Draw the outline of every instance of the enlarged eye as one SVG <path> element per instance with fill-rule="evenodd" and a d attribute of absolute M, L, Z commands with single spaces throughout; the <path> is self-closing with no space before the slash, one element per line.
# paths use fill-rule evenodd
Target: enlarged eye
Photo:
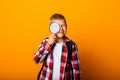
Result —
<path fill-rule="evenodd" d="M 56 33 L 59 32 L 60 28 L 60 25 L 59 24 L 54 22 L 55 23 L 51 23 L 50 26 L 50 30 L 52 33 Z"/>

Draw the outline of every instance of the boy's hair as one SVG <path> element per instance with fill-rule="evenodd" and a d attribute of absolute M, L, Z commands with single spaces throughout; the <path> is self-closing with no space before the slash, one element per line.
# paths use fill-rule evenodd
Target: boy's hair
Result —
<path fill-rule="evenodd" d="M 66 27 L 67 25 L 66 20 L 64 16 L 61 14 L 56 13 L 54 14 L 50 17 L 50 20 L 55 19 L 60 19 L 64 20 Z"/>

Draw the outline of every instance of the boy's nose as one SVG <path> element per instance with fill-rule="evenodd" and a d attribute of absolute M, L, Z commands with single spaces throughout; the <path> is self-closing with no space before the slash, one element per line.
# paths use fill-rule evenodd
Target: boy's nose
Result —
<path fill-rule="evenodd" d="M 60 26 L 60 30 L 64 29 L 63 28 L 63 26 Z"/>

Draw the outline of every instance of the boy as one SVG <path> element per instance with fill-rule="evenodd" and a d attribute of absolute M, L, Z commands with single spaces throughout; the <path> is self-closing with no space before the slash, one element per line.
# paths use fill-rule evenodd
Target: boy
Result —
<path fill-rule="evenodd" d="M 57 23 L 60 25 L 60 30 L 59 32 L 55 34 L 51 34 L 49 37 L 49 38 L 44 39 L 41 44 L 38 50 L 35 54 L 34 57 L 34 61 L 37 63 L 43 62 L 43 65 L 40 72 L 39 77 L 40 75 L 40 80 L 80 80 L 80 69 L 79 64 L 78 51 L 76 46 L 74 42 L 65 36 L 67 29 L 67 25 L 65 17 L 63 15 L 59 14 L 55 13 L 57 14 L 53 14 L 50 18 L 50 23 L 56 22 Z M 67 44 L 69 42 L 73 43 L 72 44 L 71 47 L 71 51 L 69 47 L 71 46 L 69 45 L 68 47 Z"/>

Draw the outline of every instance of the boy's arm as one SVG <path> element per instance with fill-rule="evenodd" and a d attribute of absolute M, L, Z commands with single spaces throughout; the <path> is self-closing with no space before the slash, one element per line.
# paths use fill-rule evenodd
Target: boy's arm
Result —
<path fill-rule="evenodd" d="M 33 60 L 37 63 L 39 63 L 45 60 L 46 57 L 49 52 L 50 54 L 51 47 L 52 46 L 48 45 L 46 41 L 48 39 L 44 39 L 46 40 L 43 40 L 39 47 L 38 51 L 35 53 L 34 58 Z"/>
<path fill-rule="evenodd" d="M 51 34 L 47 40 L 47 38 L 44 40 L 42 42 L 38 50 L 35 54 L 34 57 L 34 61 L 37 63 L 44 61 L 47 56 L 47 54 L 49 54 L 51 50 L 51 48 L 56 41 L 57 37 L 56 34 Z"/>
<path fill-rule="evenodd" d="M 71 59 L 73 70 L 73 74 L 74 80 L 80 80 L 80 65 L 78 55 L 78 50 L 76 45 L 73 45 L 72 48 L 72 61 Z"/>

